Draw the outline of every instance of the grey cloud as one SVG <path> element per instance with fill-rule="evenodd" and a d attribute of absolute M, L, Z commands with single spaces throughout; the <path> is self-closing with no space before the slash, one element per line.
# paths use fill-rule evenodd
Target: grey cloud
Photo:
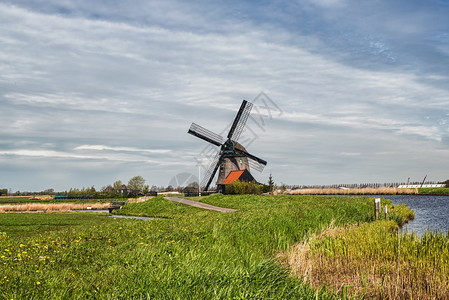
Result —
<path fill-rule="evenodd" d="M 449 97 L 445 64 L 448 58 L 447 23 L 443 18 L 445 9 L 425 8 L 420 3 L 409 4 L 405 13 L 395 4 L 379 1 L 369 4 L 351 1 L 320 1 L 320 8 L 306 0 L 296 3 L 273 2 L 258 6 L 237 2 L 229 4 L 180 3 L 175 1 L 129 4 L 120 2 L 118 7 L 79 1 L 29 3 L 18 1 L 13 5 L 0 4 L 2 25 L 0 37 L 0 104 L 2 108 L 0 143 L 0 183 L 19 189 L 45 189 L 50 182 L 57 189 L 86 185 L 106 185 L 117 179 L 125 180 L 140 173 L 147 176 L 150 184 L 164 185 L 177 173 L 196 172 L 195 157 L 206 144 L 186 134 L 191 121 L 219 133 L 231 122 L 242 99 L 251 100 L 263 89 L 285 113 L 268 121 L 248 150 L 269 161 L 267 169 L 279 174 L 278 179 L 287 183 L 329 183 L 336 178 L 349 182 L 364 180 L 386 181 L 422 173 L 431 166 L 434 176 L 444 177 L 444 165 L 429 163 L 424 157 L 428 154 L 444 162 L 447 152 L 442 149 L 447 141 L 447 105 Z M 415 18 L 419 26 L 407 27 Z M 254 174 L 263 181 L 264 174 Z"/>

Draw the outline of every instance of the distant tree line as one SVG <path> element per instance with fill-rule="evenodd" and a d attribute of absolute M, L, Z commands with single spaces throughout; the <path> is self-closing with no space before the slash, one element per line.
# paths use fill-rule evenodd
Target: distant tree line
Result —
<path fill-rule="evenodd" d="M 62 198 L 85 199 L 97 199 L 112 198 L 135 197 L 149 193 L 149 186 L 145 184 L 145 179 L 141 176 L 135 176 L 129 180 L 127 185 L 123 184 L 122 181 L 118 180 L 111 185 L 104 186 L 100 190 L 96 190 L 94 186 L 78 189 L 80 188 L 71 188 L 67 191 L 55 192 L 52 188 L 44 190 L 40 192 L 22 192 L 18 191 L 14 193 L 9 193 L 7 189 L 0 189 L 0 196 L 5 196 L 9 195 L 14 196 L 48 195 L 54 195 Z"/>
<path fill-rule="evenodd" d="M 129 180 L 127 185 L 124 185 L 121 180 L 116 180 L 113 184 L 102 187 L 100 191 L 97 191 L 94 186 L 87 188 L 78 189 L 76 188 L 72 188 L 68 191 L 58 193 L 59 196 L 66 196 L 67 198 L 94 199 L 114 198 L 135 197 L 143 195 L 149 193 L 149 186 L 145 184 L 145 179 L 141 176 L 135 176 Z"/>
<path fill-rule="evenodd" d="M 8 189 L 0 189 L 0 196 L 7 196 L 8 194 Z"/>

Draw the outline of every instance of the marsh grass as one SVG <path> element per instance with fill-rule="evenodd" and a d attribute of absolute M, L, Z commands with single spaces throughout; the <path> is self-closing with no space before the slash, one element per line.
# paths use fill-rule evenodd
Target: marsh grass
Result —
<path fill-rule="evenodd" d="M 278 191 L 276 192 L 280 194 L 295 195 L 388 195 L 411 194 L 420 194 L 419 189 L 393 188 L 394 187 L 389 188 L 385 187 L 386 188 L 371 188 L 349 189 L 328 188 L 322 189 L 299 189 L 288 191 L 283 192 Z"/>
<path fill-rule="evenodd" d="M 26 204 L 8 204 L 0 206 L 0 213 L 15 212 L 48 212 L 63 211 L 80 210 L 87 209 L 87 207 L 94 209 L 105 209 L 111 205 L 108 203 L 86 203 L 84 204 L 68 203 L 51 204 L 47 203 L 28 203 Z"/>
<path fill-rule="evenodd" d="M 76 203 L 80 204 L 87 203 L 105 203 L 117 201 L 123 201 L 126 199 L 120 198 L 115 198 L 93 199 L 66 199 L 56 200 L 52 197 L 48 196 L 18 196 L 10 197 L 0 196 L 0 205 L 13 204 L 27 204 L 32 203 L 39 204 L 49 204 L 72 203 Z"/>
<path fill-rule="evenodd" d="M 449 188 L 419 188 L 419 194 L 437 195 L 449 195 Z"/>
<path fill-rule="evenodd" d="M 321 233 L 312 235 L 305 242 L 297 244 L 278 256 L 283 263 L 291 268 L 293 274 L 316 288 L 323 286 L 331 286 L 334 292 L 352 297 L 362 297 L 370 299 L 449 299 L 449 236 L 444 234 L 427 233 L 421 237 L 411 234 L 398 232 L 396 223 L 392 221 L 380 221 L 372 223 L 366 223 L 358 226 L 340 227 L 331 226 L 324 228 Z"/>

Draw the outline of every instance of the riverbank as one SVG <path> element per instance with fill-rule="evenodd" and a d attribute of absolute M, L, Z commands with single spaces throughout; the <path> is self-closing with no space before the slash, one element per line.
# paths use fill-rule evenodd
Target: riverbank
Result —
<path fill-rule="evenodd" d="M 394 188 L 396 187 L 387 188 L 358 188 L 357 189 L 351 188 L 334 188 L 312 189 L 304 189 L 286 190 L 284 191 L 280 190 L 276 190 L 274 194 L 281 195 L 281 194 L 288 195 L 449 195 L 449 188 Z"/>
<path fill-rule="evenodd" d="M 378 222 L 361 224 L 360 226 L 338 227 L 331 225 L 318 234 L 311 235 L 308 240 L 297 244 L 279 255 L 279 259 L 292 270 L 293 275 L 311 284 L 315 289 L 330 288 L 338 293 L 356 298 L 381 299 L 449 299 L 449 273 L 448 269 L 449 255 L 449 235 L 434 233 L 427 233 L 421 237 L 411 234 L 397 232 L 397 224 L 390 221 L 380 221 Z"/>
<path fill-rule="evenodd" d="M 94 225 L 61 226 L 53 225 L 41 230 L 30 230 L 27 238 L 14 234 L 18 224 L 27 224 L 22 218 L 34 218 L 29 227 L 36 223 L 45 224 L 48 217 L 57 220 L 58 216 L 83 217 L 89 213 L 15 214 L 2 215 L 10 220 L 10 226 L 0 228 L 5 234 L 0 234 L 0 248 L 3 252 L 0 262 L 4 276 L 0 279 L 2 298 L 44 298 L 50 294 L 56 298 L 109 298 L 230 299 L 234 298 L 279 299 L 333 299 L 343 297 L 345 291 L 331 288 L 333 283 L 323 283 L 327 288 L 315 287 L 312 283 L 294 275 L 290 269 L 280 264 L 278 254 L 287 251 L 294 245 L 308 240 L 315 234 L 319 234 L 331 224 L 339 228 L 349 228 L 355 224 L 377 224 L 381 221 L 374 222 L 373 199 L 362 197 L 299 196 L 293 195 L 267 196 L 245 195 L 226 196 L 218 194 L 194 199 L 211 205 L 236 209 L 236 212 L 220 213 L 165 200 L 161 196 L 144 202 L 127 204 L 120 210 L 120 214 L 161 217 L 165 219 L 145 221 L 129 219 L 115 219 L 98 214 L 98 223 Z M 404 205 L 393 205 L 386 200 L 382 205 L 388 204 L 392 224 L 411 212 Z"/>

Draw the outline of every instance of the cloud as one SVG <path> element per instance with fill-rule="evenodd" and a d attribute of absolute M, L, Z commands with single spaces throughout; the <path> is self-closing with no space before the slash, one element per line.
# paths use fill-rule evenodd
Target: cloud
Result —
<path fill-rule="evenodd" d="M 82 145 L 74 148 L 74 150 L 93 150 L 102 151 L 106 150 L 110 151 L 131 152 L 139 152 L 157 154 L 167 154 L 173 151 L 169 149 L 141 149 L 130 147 L 113 147 L 102 145 Z"/>
<path fill-rule="evenodd" d="M 368 170 L 381 175 L 381 168 L 406 168 L 399 153 L 412 161 L 416 156 L 416 170 L 426 167 L 426 161 L 418 156 L 428 153 L 442 159 L 446 153 L 438 150 L 449 138 L 447 105 L 449 96 L 447 65 L 448 55 L 446 5 L 379 1 L 368 3 L 353 1 L 326 1 L 270 2 L 258 6 L 239 2 L 212 4 L 172 1 L 105 4 L 86 1 L 42 1 L 35 3 L 15 0 L 14 5 L 0 3 L 0 104 L 2 108 L 0 139 L 0 167 L 7 164 L 9 169 L 42 166 L 42 162 L 68 164 L 81 178 L 88 169 L 100 178 L 137 170 L 150 173 L 159 186 L 178 173 L 196 171 L 195 158 L 206 145 L 185 133 L 192 121 L 220 134 L 233 119 L 242 99 L 252 101 L 263 90 L 281 110 L 281 114 L 264 120 L 263 127 L 253 123 L 267 112 L 254 110 L 248 125 L 253 126 L 258 138 L 249 146 L 252 153 L 266 159 L 283 182 L 319 181 L 324 169 L 331 176 L 346 169 L 348 182 L 364 177 L 373 178 Z M 417 154 L 410 154 L 399 142 L 417 147 Z M 21 189 L 11 178 L 2 175 L 1 181 Z M 386 177 L 402 176 L 402 171 L 390 171 Z M 291 160 L 295 163 L 293 169 L 308 171 L 284 170 Z M 353 171 L 358 165 L 364 168 L 360 173 Z M 84 168 L 77 169 L 73 161 Z"/>

